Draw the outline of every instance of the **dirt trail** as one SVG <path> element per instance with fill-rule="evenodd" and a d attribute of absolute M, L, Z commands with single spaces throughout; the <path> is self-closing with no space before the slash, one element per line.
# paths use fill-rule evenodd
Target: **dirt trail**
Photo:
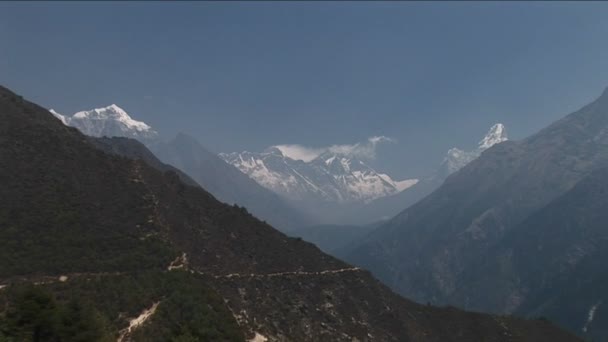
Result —
<path fill-rule="evenodd" d="M 305 276 L 318 275 L 335 274 L 349 272 L 357 272 L 362 270 L 357 267 L 349 267 L 351 268 L 346 268 L 331 270 L 327 270 L 315 272 L 297 271 L 293 271 L 270 273 L 262 274 L 250 273 L 248 274 L 234 273 L 223 275 L 214 275 L 214 278 L 218 279 L 225 278 L 268 278 L 286 276 Z"/>
<path fill-rule="evenodd" d="M 129 341 L 129 336 L 132 332 L 132 331 L 136 329 L 143 324 L 155 313 L 158 306 L 161 302 L 155 302 L 151 307 L 144 310 L 141 313 L 138 317 L 134 318 L 129 321 L 129 326 L 119 332 L 119 336 L 117 342 Z"/>

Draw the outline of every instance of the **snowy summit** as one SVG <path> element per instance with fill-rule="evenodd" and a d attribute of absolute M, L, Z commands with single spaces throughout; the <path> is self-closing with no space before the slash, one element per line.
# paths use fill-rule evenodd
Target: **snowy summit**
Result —
<path fill-rule="evenodd" d="M 451 148 L 448 152 L 442 163 L 441 172 L 446 176 L 457 171 L 481 155 L 482 152 L 494 145 L 508 140 L 507 133 L 505 127 L 502 123 L 497 123 L 492 126 L 483 139 L 479 141 L 478 146 L 474 151 L 466 151 L 456 148 Z"/>
<path fill-rule="evenodd" d="M 62 115 L 51 109 L 50 112 L 65 124 L 77 128 L 86 135 L 98 137 L 104 136 L 113 137 L 111 136 L 127 137 L 139 139 L 153 139 L 158 137 L 158 133 L 151 128 L 150 126 L 143 122 L 132 119 L 127 112 L 115 104 L 109 106 L 86 111 L 81 111 L 76 113 L 70 117 Z"/>

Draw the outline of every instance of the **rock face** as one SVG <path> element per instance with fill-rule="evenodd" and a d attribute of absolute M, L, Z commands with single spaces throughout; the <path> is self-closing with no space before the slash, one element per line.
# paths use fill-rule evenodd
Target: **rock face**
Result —
<path fill-rule="evenodd" d="M 478 158 L 448 177 L 440 188 L 375 231 L 351 253 L 347 260 L 369 269 L 384 282 L 400 293 L 420 301 L 441 304 L 449 303 L 471 309 L 498 312 L 517 312 L 536 317 L 539 312 L 550 312 L 549 305 L 541 309 L 542 295 L 533 293 L 537 290 L 546 296 L 547 286 L 556 292 L 563 276 L 578 274 L 593 278 L 601 274 L 584 265 L 590 254 L 599 257 L 604 253 L 597 242 L 591 243 L 566 234 L 554 234 L 557 222 L 549 220 L 546 212 L 539 218 L 543 209 L 565 195 L 592 173 L 605 169 L 608 164 L 608 93 L 606 92 L 594 102 L 522 141 L 506 141 L 484 151 Z M 574 208 L 567 214 L 580 221 L 563 221 L 574 234 L 587 234 L 587 221 Z M 581 310 L 589 311 L 591 306 L 596 304 L 595 298 L 585 302 L 585 307 L 569 313 L 582 319 Z M 555 300 L 552 305 L 568 307 L 565 298 L 550 297 Z M 560 239 L 560 248 L 547 248 L 554 238 Z M 530 246 L 529 233 L 536 236 L 536 245 Z M 563 320 L 563 316 L 555 314 L 551 318 Z M 594 205 L 589 210 L 603 210 Z M 572 330 L 580 333 L 582 326 Z"/>
<path fill-rule="evenodd" d="M 169 290 L 190 282 L 190 292 L 196 294 L 197 279 L 209 285 L 224 298 L 211 305 L 224 304 L 233 314 L 248 339 L 261 335 L 271 341 L 421 341 L 575 341 L 579 339 L 555 328 L 545 321 L 528 321 L 509 317 L 485 315 L 420 305 L 399 297 L 372 278 L 370 274 L 324 254 L 311 244 L 288 237 L 250 215 L 245 209 L 224 204 L 200 188 L 185 185 L 174 172 L 162 172 L 142 161 L 106 154 L 75 129 L 65 126 L 42 108 L 26 101 L 4 88 L 0 88 L 0 161 L 9 167 L 0 168 L 0 284 L 9 285 L 15 282 L 32 282 L 65 276 L 67 280 L 59 283 L 64 294 L 76 290 L 88 292 L 94 305 L 121 306 L 119 291 L 100 297 L 108 286 L 87 286 L 87 279 L 78 284 L 78 277 L 133 277 L 132 286 L 150 283 L 136 280 L 144 274 L 180 274 L 177 280 L 165 282 L 162 288 Z M 154 298 L 127 317 L 136 318 L 158 302 L 158 309 L 149 319 L 152 328 L 160 322 L 154 318 L 169 309 L 163 303 L 172 300 L 185 304 L 177 293 L 170 297 Z M 49 280 L 38 285 L 53 287 Z"/>
<path fill-rule="evenodd" d="M 462 285 L 453 297 L 460 303 L 467 303 L 468 307 L 513 312 L 522 315 L 548 317 L 560 325 L 580 334 L 589 340 L 605 340 L 608 336 L 608 309 L 603 305 L 608 299 L 608 270 L 604 264 L 608 254 L 608 229 L 605 224 L 608 219 L 608 168 L 600 168 L 582 179 L 570 190 L 527 218 L 508 233 L 505 238 L 478 261 L 476 266 L 468 271 L 464 279 L 474 280 Z M 483 298 L 475 297 L 471 293 L 485 293 Z"/>

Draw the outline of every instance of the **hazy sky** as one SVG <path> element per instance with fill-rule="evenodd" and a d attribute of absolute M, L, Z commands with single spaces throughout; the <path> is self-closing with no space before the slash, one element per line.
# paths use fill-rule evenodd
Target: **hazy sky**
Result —
<path fill-rule="evenodd" d="M 67 114 L 115 103 L 169 137 L 181 130 L 196 137 L 207 147 L 215 152 L 257 151 L 276 144 L 299 144 L 318 148 L 335 144 L 351 144 L 375 136 L 388 136 L 397 142 L 378 145 L 377 158 L 372 164 L 398 178 L 423 174 L 437 165 L 449 147 L 472 148 L 494 122 L 504 122 L 512 138 L 522 138 L 592 100 L 608 85 L 608 3 L 537 3 L 374 2 L 326 3 L 320 2 L 214 3 L 210 2 L 90 3 L 0 3 L 0 83 L 45 106 Z"/>

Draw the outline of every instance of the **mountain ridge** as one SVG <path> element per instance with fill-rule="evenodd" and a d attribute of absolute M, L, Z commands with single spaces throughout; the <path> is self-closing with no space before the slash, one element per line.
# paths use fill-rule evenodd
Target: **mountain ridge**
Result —
<path fill-rule="evenodd" d="M 508 292 L 507 301 L 496 304 L 497 297 L 490 286 L 483 287 L 486 291 L 477 290 L 468 282 L 480 282 L 484 275 L 477 272 L 478 264 L 488 258 L 504 266 L 514 256 L 492 254 L 506 237 L 529 217 L 572 189 L 590 173 L 608 166 L 608 96 L 605 92 L 591 103 L 559 120 L 522 141 L 505 141 L 482 152 L 480 156 L 455 173 L 451 174 L 439 188 L 373 232 L 350 253 L 346 260 L 370 270 L 393 289 L 406 296 L 433 303 L 457 305 L 471 309 L 505 313 L 518 311 L 520 305 L 530 299 L 524 291 L 520 291 L 516 284 L 526 282 L 526 278 L 518 279 L 516 271 L 507 269 L 506 274 L 514 276 L 508 284 L 515 284 Z M 552 226 L 541 227 L 549 237 Z M 494 284 L 498 292 L 507 284 Z M 525 245 L 525 238 L 517 241 Z"/>

